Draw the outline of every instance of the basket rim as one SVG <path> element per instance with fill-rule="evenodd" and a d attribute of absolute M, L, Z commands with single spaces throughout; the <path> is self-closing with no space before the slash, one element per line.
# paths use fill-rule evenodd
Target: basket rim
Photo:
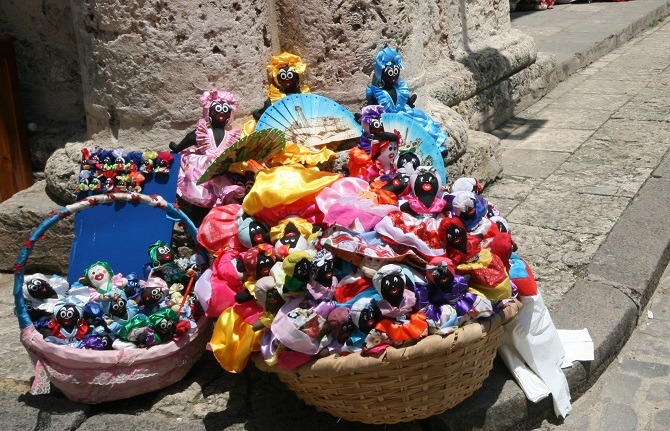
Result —
<path fill-rule="evenodd" d="M 278 366 L 269 366 L 260 354 L 255 354 L 253 358 L 254 363 L 261 371 L 274 373 L 289 376 L 307 376 L 334 377 L 340 375 L 365 372 L 418 358 L 430 356 L 440 352 L 444 354 L 464 348 L 480 340 L 516 317 L 523 304 L 516 298 L 511 301 L 494 316 L 478 319 L 459 328 L 454 332 L 446 336 L 438 335 L 430 335 L 409 346 L 397 348 L 389 346 L 380 356 L 364 356 L 359 352 L 343 356 L 337 354 L 315 359 L 295 369 L 285 369 Z"/>
<path fill-rule="evenodd" d="M 142 203 L 162 210 L 172 219 L 184 224 L 189 234 L 198 247 L 197 230 L 194 224 L 186 214 L 159 195 L 148 195 L 137 193 L 116 192 L 105 194 L 95 195 L 86 197 L 72 204 L 67 205 L 58 210 L 51 212 L 29 235 L 19 253 L 14 268 L 14 282 L 13 291 L 15 312 L 21 330 L 33 326 L 26 307 L 26 302 L 22 290 L 24 280 L 26 264 L 34 246 L 44 233 L 59 221 L 65 219 L 78 212 L 102 204 L 109 205 L 119 202 Z"/>

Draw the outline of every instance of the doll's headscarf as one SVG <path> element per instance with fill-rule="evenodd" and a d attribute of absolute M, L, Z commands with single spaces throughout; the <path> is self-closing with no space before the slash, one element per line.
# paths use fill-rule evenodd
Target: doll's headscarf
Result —
<path fill-rule="evenodd" d="M 389 65 L 398 65 L 399 68 L 403 69 L 403 62 L 402 58 L 395 49 L 386 47 L 379 52 L 376 57 L 374 65 L 374 73 L 375 83 L 382 83 L 382 74 L 385 67 Z"/>
<path fill-rule="evenodd" d="M 380 119 L 382 114 L 385 112 L 384 106 L 380 105 L 369 105 L 361 108 L 361 115 L 360 120 L 361 124 L 368 124 L 374 119 Z"/>
<path fill-rule="evenodd" d="M 464 192 L 469 192 L 480 193 L 483 187 L 476 178 L 462 177 L 455 181 L 451 188 L 451 193 Z"/>
<path fill-rule="evenodd" d="M 282 220 L 276 225 L 270 229 L 270 236 L 273 243 L 275 243 L 279 240 L 284 236 L 287 225 L 291 223 L 295 226 L 298 231 L 300 235 L 307 239 L 313 234 L 313 224 L 304 219 L 299 217 L 290 217 Z"/>
<path fill-rule="evenodd" d="M 214 101 L 219 101 L 228 103 L 232 109 L 230 121 L 232 121 L 234 113 L 238 106 L 237 101 L 233 93 L 219 90 L 213 90 L 209 91 L 204 91 L 200 97 L 200 102 L 203 107 L 203 118 L 209 118 L 209 109 L 211 105 Z"/>
<path fill-rule="evenodd" d="M 148 253 L 152 263 L 157 264 L 159 263 L 158 254 L 158 249 L 161 247 L 169 247 L 164 241 L 160 240 L 158 240 L 158 241 L 150 245 L 148 249 Z"/>
<path fill-rule="evenodd" d="M 389 275 L 397 275 L 404 280 L 405 278 L 405 274 L 401 266 L 394 264 L 388 264 L 383 266 L 377 271 L 373 277 L 372 281 L 373 285 L 379 294 L 382 295 L 381 287 L 381 283 L 383 278 Z"/>
<path fill-rule="evenodd" d="M 55 305 L 53 312 L 54 316 L 56 316 L 60 310 L 62 308 L 67 305 L 73 305 L 79 313 L 80 317 L 83 317 L 84 307 L 85 307 L 85 303 L 75 296 L 66 296 L 58 301 Z"/>
<path fill-rule="evenodd" d="M 300 85 L 303 74 L 306 69 L 306 65 L 299 56 L 286 52 L 282 52 L 281 54 L 272 57 L 270 62 L 267 66 L 267 71 L 273 81 L 274 85 L 278 85 L 276 78 L 280 72 L 280 68 L 287 66 L 291 67 L 298 75 L 298 85 Z"/>
<path fill-rule="evenodd" d="M 265 304 L 267 299 L 267 292 L 278 286 L 275 280 L 272 276 L 266 276 L 257 280 L 254 289 L 254 294 L 258 303 L 265 308 Z"/>
<path fill-rule="evenodd" d="M 324 249 L 319 250 L 313 258 L 312 263 L 310 277 L 311 279 L 315 278 L 317 272 L 318 272 L 319 268 L 323 266 L 329 260 L 333 260 L 334 258 L 331 252 L 324 248 Z"/>
<path fill-rule="evenodd" d="M 159 287 L 164 296 L 167 296 L 169 293 L 169 288 L 166 281 L 158 277 L 150 277 L 145 281 L 140 279 L 140 286 L 144 289 L 155 287 Z"/>
<path fill-rule="evenodd" d="M 260 244 L 240 254 L 244 264 L 247 273 L 251 274 L 255 274 L 256 270 L 257 260 L 258 255 L 262 253 L 276 260 L 277 258 L 276 254 L 273 247 L 269 244 Z"/>
<path fill-rule="evenodd" d="M 244 247 L 248 249 L 253 247 L 252 239 L 250 235 L 250 224 L 255 222 L 268 228 L 266 224 L 251 217 L 244 217 L 240 214 L 238 214 L 239 225 L 238 228 L 238 238 Z"/>
<path fill-rule="evenodd" d="M 451 276 L 455 275 L 455 268 L 452 260 L 446 257 L 441 257 L 439 256 L 432 259 L 426 267 L 426 274 L 427 278 L 431 283 L 435 284 L 434 276 L 433 271 L 439 268 L 445 269 L 453 275 Z"/>

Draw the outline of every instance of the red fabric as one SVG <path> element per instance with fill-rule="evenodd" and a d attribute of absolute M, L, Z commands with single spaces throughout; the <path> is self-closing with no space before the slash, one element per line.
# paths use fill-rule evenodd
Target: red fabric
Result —
<path fill-rule="evenodd" d="M 349 301 L 353 298 L 359 293 L 367 288 L 371 285 L 371 280 L 364 277 L 362 277 L 354 282 L 349 284 L 337 286 L 334 294 L 334 298 L 337 302 L 342 303 Z"/>
<path fill-rule="evenodd" d="M 535 277 L 530 267 L 527 262 L 523 261 L 525 265 L 527 272 L 529 276 L 526 278 L 517 278 L 511 279 L 517 287 L 519 296 L 534 296 L 538 294 L 538 290 L 536 282 Z"/>
<path fill-rule="evenodd" d="M 500 232 L 494 236 L 489 246 L 490 251 L 501 259 L 507 270 L 509 271 L 510 267 L 510 257 L 513 250 L 513 242 L 510 233 L 500 233 Z"/>
<path fill-rule="evenodd" d="M 242 207 L 238 204 L 230 204 L 212 208 L 203 220 L 199 228 L 197 236 L 198 242 L 211 252 L 215 253 L 218 251 L 227 247 L 236 250 L 240 251 L 245 250 L 238 237 L 238 229 L 236 221 L 236 215 Z"/>

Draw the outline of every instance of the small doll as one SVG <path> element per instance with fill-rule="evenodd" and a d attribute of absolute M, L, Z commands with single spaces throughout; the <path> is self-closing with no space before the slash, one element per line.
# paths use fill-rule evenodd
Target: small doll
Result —
<path fill-rule="evenodd" d="M 382 319 L 382 314 L 377 304 L 377 300 L 373 298 L 361 298 L 354 303 L 351 308 L 351 319 L 354 324 L 362 333 L 367 334 L 375 327 L 378 321 Z"/>
<path fill-rule="evenodd" d="M 440 222 L 439 233 L 439 237 L 446 251 L 446 255 L 457 265 L 464 261 L 470 253 L 476 251 L 476 247 L 469 247 L 470 243 L 468 238 L 467 231 L 463 223 L 459 218 L 453 217 L 446 217 Z"/>
<path fill-rule="evenodd" d="M 306 250 L 311 244 L 311 240 L 314 236 L 314 226 L 305 219 L 298 217 L 291 217 L 281 221 L 270 229 L 270 236 L 274 244 L 275 249 L 280 256 L 287 256 L 291 251 L 300 250 Z"/>
<path fill-rule="evenodd" d="M 100 193 L 102 191 L 102 187 L 103 185 L 101 179 L 97 177 L 93 177 L 90 181 L 89 188 L 92 192 L 96 193 Z"/>
<path fill-rule="evenodd" d="M 153 329 L 153 334 L 146 332 L 147 336 L 144 342 L 145 345 L 149 346 L 162 343 L 170 340 L 174 337 L 179 321 L 178 315 L 171 309 L 167 308 L 154 313 L 149 318 L 149 328 Z M 153 335 L 153 341 L 148 337 Z"/>
<path fill-rule="evenodd" d="M 307 285 L 307 289 L 312 298 L 317 301 L 332 300 L 336 288 L 338 284 L 338 279 L 333 275 L 334 265 L 334 258 L 330 251 L 323 249 L 318 251 L 312 260 L 311 264 L 310 279 Z"/>
<path fill-rule="evenodd" d="M 130 182 L 128 189 L 129 192 L 138 193 L 142 193 L 142 184 L 145 180 L 145 178 L 140 171 L 132 171 L 128 174 Z"/>
<path fill-rule="evenodd" d="M 117 175 L 115 179 L 115 184 L 114 191 L 119 192 L 127 192 L 128 190 L 128 186 L 130 178 L 128 175 Z"/>
<path fill-rule="evenodd" d="M 87 192 L 91 190 L 91 186 L 90 182 L 93 177 L 93 173 L 88 170 L 81 170 L 79 176 L 79 181 L 77 186 L 76 191 L 81 192 Z"/>
<path fill-rule="evenodd" d="M 116 150 L 112 152 L 115 154 L 114 169 L 117 173 L 122 173 L 126 172 L 126 159 L 124 158 L 122 150 Z"/>
<path fill-rule="evenodd" d="M 40 273 L 30 275 L 25 275 L 22 289 L 24 298 L 29 309 L 29 316 L 33 322 L 50 318 L 54 311 L 54 307 L 59 300 L 64 297 L 70 286 L 68 282 L 62 277 L 55 275 L 49 279 L 44 275 Z"/>
<path fill-rule="evenodd" d="M 313 308 L 303 308 L 307 304 L 303 303 L 303 298 L 299 297 L 288 301 L 280 309 L 271 325 L 272 332 L 283 345 L 289 349 L 307 355 L 315 355 L 321 350 L 331 344 L 333 339 L 326 320 L 328 315 L 336 307 L 332 306 L 324 308 L 318 311 Z"/>
<path fill-rule="evenodd" d="M 391 174 L 396 171 L 396 161 L 402 140 L 399 132 L 395 131 L 393 133 L 384 131 L 381 115 L 384 111 L 384 107 L 379 105 L 373 105 L 362 108 L 360 119 L 364 132 L 357 147 L 349 151 L 350 158 L 348 163 L 349 175 L 371 181 L 380 175 Z"/>
<path fill-rule="evenodd" d="M 261 221 L 257 221 L 253 218 L 245 214 L 244 214 L 239 222 L 238 231 L 238 237 L 243 246 L 248 249 L 261 244 L 267 244 L 271 243 L 270 230 L 267 225 Z"/>
<path fill-rule="evenodd" d="M 410 150 L 404 150 L 406 151 L 401 151 L 396 163 L 397 167 L 397 171 L 402 172 L 407 175 L 411 176 L 421 164 L 421 160 L 416 153 Z"/>
<path fill-rule="evenodd" d="M 446 144 L 447 134 L 441 130 L 439 125 L 424 112 L 414 107 L 416 95 L 410 95 L 409 87 L 400 77 L 400 70 L 404 67 L 402 58 L 395 49 L 386 47 L 380 51 L 376 57 L 373 67 L 374 73 L 372 83 L 366 90 L 366 98 L 369 105 L 382 105 L 386 112 L 399 113 L 419 123 L 435 140 L 440 147 L 443 154 L 446 155 Z"/>
<path fill-rule="evenodd" d="M 102 171 L 103 167 L 100 156 L 102 149 L 97 146 L 89 150 L 84 148 L 82 151 L 83 156 L 85 150 L 89 153 L 88 159 L 88 163 L 86 163 L 90 168 L 90 170 L 97 171 Z M 85 156 L 84 158 L 83 160 L 85 160 Z"/>
<path fill-rule="evenodd" d="M 473 192 L 459 192 L 453 196 L 451 203 L 452 213 L 462 221 L 469 233 L 482 234 L 488 227 L 488 220 L 485 219 L 488 209 L 486 201 L 479 197 Z"/>
<path fill-rule="evenodd" d="M 270 271 L 277 261 L 277 257 L 273 247 L 268 244 L 260 244 L 240 254 L 241 255 L 247 274 L 255 280 L 270 275 Z"/>
<path fill-rule="evenodd" d="M 184 283 L 188 278 L 186 274 L 187 265 L 184 259 L 176 259 L 172 248 L 164 242 L 160 240 L 149 246 L 148 253 L 151 260 L 150 264 L 145 264 L 145 275 L 147 278 L 152 277 L 159 277 L 170 283 Z M 147 275 L 147 268 L 149 271 Z"/>
<path fill-rule="evenodd" d="M 309 281 L 311 268 L 311 264 L 314 254 L 308 251 L 293 251 L 282 261 L 282 268 L 285 275 L 282 291 L 283 297 L 295 297 L 305 293 L 307 284 Z"/>
<path fill-rule="evenodd" d="M 169 173 L 171 167 L 174 160 L 174 156 L 170 152 L 165 151 L 157 153 L 155 172 L 158 173 Z"/>
<path fill-rule="evenodd" d="M 382 298 L 378 305 L 382 315 L 389 318 L 396 318 L 404 316 L 411 312 L 416 302 L 416 297 L 413 290 L 414 284 L 409 271 L 405 272 L 401 266 L 394 264 L 388 264 L 383 266 L 377 271 L 372 280 L 373 285 Z"/>
<path fill-rule="evenodd" d="M 253 324 L 253 329 L 256 331 L 264 329 L 269 327 L 280 309 L 286 302 L 277 288 L 277 284 L 273 277 L 269 276 L 259 279 L 256 283 L 254 293 L 256 297 L 256 301 L 260 304 L 264 311 L 257 322 Z"/>
<path fill-rule="evenodd" d="M 130 173 L 139 171 L 142 164 L 142 152 L 138 151 L 131 151 L 126 154 L 127 166 L 126 170 Z"/>
<path fill-rule="evenodd" d="M 115 166 L 114 159 L 115 161 L 115 156 L 112 150 L 102 150 L 100 153 L 100 162 L 102 165 L 102 171 L 115 171 Z"/>
<path fill-rule="evenodd" d="M 169 289 L 166 283 L 163 279 L 155 277 L 150 277 L 145 283 L 139 282 L 143 287 L 137 302 L 138 308 L 138 312 L 147 316 L 148 316 L 162 308 L 169 291 Z"/>
<path fill-rule="evenodd" d="M 115 180 L 117 175 L 115 171 L 103 171 L 102 177 L 105 179 L 100 190 L 104 193 L 111 193 L 115 191 L 116 186 L 116 182 Z"/>
<path fill-rule="evenodd" d="M 150 174 L 154 173 L 155 160 L 157 156 L 157 152 L 153 150 L 145 150 L 142 154 L 142 163 L 139 170 L 143 173 Z"/>
<path fill-rule="evenodd" d="M 406 202 L 400 205 L 401 210 L 415 216 L 435 216 L 443 211 L 447 202 L 441 197 L 442 191 L 441 179 L 434 167 L 426 166 L 419 166 L 410 178 L 410 183 L 411 193 L 405 197 Z"/>
<path fill-rule="evenodd" d="M 181 161 L 178 179 L 177 193 L 180 198 L 193 205 L 200 208 L 211 208 L 217 205 L 230 203 L 239 196 L 240 187 L 234 185 L 230 179 L 224 174 L 202 184 L 198 184 L 198 180 L 217 157 L 227 148 L 240 139 L 240 130 L 230 128 L 238 103 L 234 94 L 226 91 L 216 90 L 209 90 L 202 93 L 199 100 L 203 110 L 202 117 L 198 120 L 195 130 L 189 132 L 179 144 L 170 141 L 169 145 L 171 152 L 181 152 Z"/>
<path fill-rule="evenodd" d="M 109 350 L 113 349 L 113 341 L 111 337 L 107 334 L 87 334 L 76 347 L 81 349 L 96 350 Z"/>
<path fill-rule="evenodd" d="M 332 310 L 328 315 L 327 320 L 334 339 L 333 343 L 329 347 L 330 353 L 345 354 L 360 351 L 364 344 L 365 334 L 358 329 L 354 323 L 351 316 L 351 310 L 347 307 L 339 307 Z"/>
<path fill-rule="evenodd" d="M 76 297 L 68 296 L 58 301 L 54 308 L 54 315 L 49 323 L 47 327 L 51 332 L 50 336 L 45 337 L 45 340 L 53 343 L 60 344 L 77 345 L 89 331 L 89 326 L 85 319 L 83 319 L 84 303 Z"/>
<path fill-rule="evenodd" d="M 113 284 L 113 272 L 110 266 L 107 262 L 98 261 L 85 269 L 84 272 L 83 283 L 95 289 L 98 294 L 107 295 L 111 293 L 114 287 Z"/>
<path fill-rule="evenodd" d="M 129 300 L 123 293 L 117 293 L 112 296 L 110 303 L 109 316 L 107 322 L 107 326 L 112 334 L 118 334 L 120 328 L 136 314 L 137 310 L 137 306 L 134 300 Z"/>

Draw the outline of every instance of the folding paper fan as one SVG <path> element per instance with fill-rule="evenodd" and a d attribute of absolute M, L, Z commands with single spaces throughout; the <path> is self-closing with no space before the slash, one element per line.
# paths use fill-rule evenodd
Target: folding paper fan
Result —
<path fill-rule="evenodd" d="M 399 131 L 403 139 L 403 144 L 400 148 L 401 152 L 409 150 L 415 153 L 421 161 L 421 165 L 428 166 L 433 166 L 441 176 L 442 182 L 445 185 L 447 180 L 446 170 L 439 146 L 433 137 L 425 130 L 421 124 L 406 115 L 402 113 L 383 113 L 381 117 L 384 128 L 387 132 Z"/>
<path fill-rule="evenodd" d="M 328 143 L 360 138 L 363 130 L 354 117 L 345 107 L 326 97 L 313 94 L 294 94 L 285 97 L 268 107 L 258 121 L 256 127 L 257 131 L 272 128 L 283 131 L 286 137 L 286 141 L 311 147 L 316 147 Z"/>
<path fill-rule="evenodd" d="M 278 154 L 284 149 L 286 142 L 283 132 L 276 129 L 268 128 L 261 131 L 257 131 L 237 141 L 223 151 L 206 170 L 196 184 L 201 184 L 219 175 L 225 174 L 234 162 L 242 162 L 252 160 L 259 162 L 263 162 Z"/>

